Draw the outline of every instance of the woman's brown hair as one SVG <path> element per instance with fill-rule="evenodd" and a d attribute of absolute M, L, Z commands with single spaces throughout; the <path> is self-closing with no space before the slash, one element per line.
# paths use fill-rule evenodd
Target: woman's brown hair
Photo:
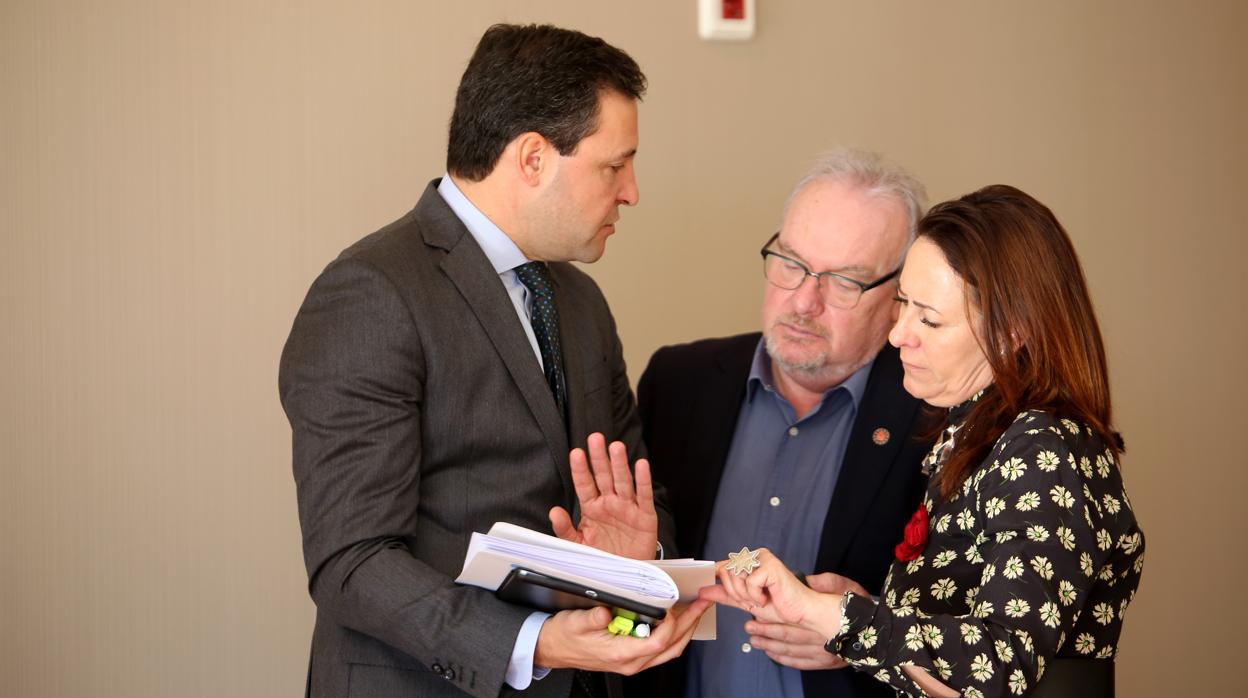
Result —
<path fill-rule="evenodd" d="M 1100 435 L 1115 454 L 1122 451 L 1122 441 L 1112 427 L 1111 402 L 1104 346 L 1081 267 L 1067 233 L 1048 208 L 1024 192 L 1006 185 L 993 185 L 933 207 L 918 225 L 918 236 L 934 243 L 967 286 L 968 316 L 981 315 L 979 340 L 994 375 L 994 384 L 970 410 L 938 479 L 941 496 L 947 500 L 986 456 L 998 438 L 1022 411 L 1039 410 L 1084 423 Z"/>

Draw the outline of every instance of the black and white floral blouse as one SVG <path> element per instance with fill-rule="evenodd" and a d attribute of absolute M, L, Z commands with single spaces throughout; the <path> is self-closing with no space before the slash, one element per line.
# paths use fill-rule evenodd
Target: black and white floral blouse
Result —
<path fill-rule="evenodd" d="M 1054 657 L 1100 658 L 1112 662 L 1126 609 L 1139 585 L 1145 543 L 1125 493 L 1116 458 L 1103 441 L 1083 425 L 1042 412 L 1022 412 L 951 501 L 941 501 L 934 481 L 923 502 L 929 513 L 929 537 L 923 553 L 911 562 L 893 561 L 880 604 L 862 596 L 846 595 L 840 635 L 833 642 L 839 654 L 856 668 L 870 672 L 903 694 L 924 695 L 899 667 L 910 663 L 923 668 L 966 697 L 1027 695 L 1035 686 Z M 930 455 L 938 469 L 968 403 L 951 410 L 951 429 Z"/>

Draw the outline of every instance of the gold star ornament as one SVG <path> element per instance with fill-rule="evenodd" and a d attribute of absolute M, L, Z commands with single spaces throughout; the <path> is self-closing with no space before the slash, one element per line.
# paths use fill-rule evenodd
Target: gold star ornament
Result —
<path fill-rule="evenodd" d="M 726 569 L 738 576 L 747 576 L 756 568 L 760 567 L 761 563 L 758 560 L 759 551 L 751 551 L 747 547 L 743 547 L 739 552 L 729 553 L 729 561 L 726 566 Z"/>

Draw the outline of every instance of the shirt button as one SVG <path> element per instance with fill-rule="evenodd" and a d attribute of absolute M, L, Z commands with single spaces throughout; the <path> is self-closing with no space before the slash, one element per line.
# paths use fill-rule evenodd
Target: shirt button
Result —
<path fill-rule="evenodd" d="M 789 436 L 794 437 L 798 436 L 799 430 L 796 426 L 791 426 L 788 431 Z"/>
<path fill-rule="evenodd" d="M 750 653 L 752 650 L 752 646 L 748 643 L 743 643 L 740 650 L 744 653 Z"/>
<path fill-rule="evenodd" d="M 862 646 L 861 642 L 854 642 L 852 646 L 854 650 L 858 650 L 858 651 L 862 650 Z"/>
<path fill-rule="evenodd" d="M 773 507 L 779 506 L 781 502 L 780 498 L 776 496 L 772 496 L 769 501 L 770 505 Z"/>

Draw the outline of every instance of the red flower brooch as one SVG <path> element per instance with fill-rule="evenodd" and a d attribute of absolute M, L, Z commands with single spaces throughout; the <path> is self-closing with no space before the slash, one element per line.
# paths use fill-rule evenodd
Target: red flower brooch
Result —
<path fill-rule="evenodd" d="M 895 554 L 898 560 L 905 562 L 911 561 L 919 557 L 925 548 L 928 537 L 929 517 L 926 507 L 921 503 L 918 508 L 904 528 L 904 538 L 895 548 Z"/>

